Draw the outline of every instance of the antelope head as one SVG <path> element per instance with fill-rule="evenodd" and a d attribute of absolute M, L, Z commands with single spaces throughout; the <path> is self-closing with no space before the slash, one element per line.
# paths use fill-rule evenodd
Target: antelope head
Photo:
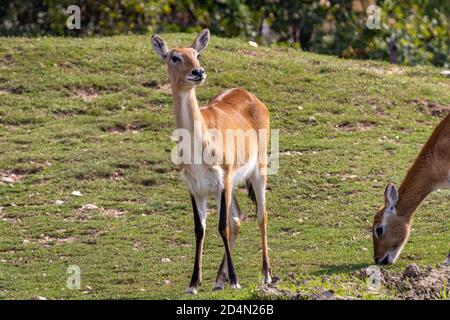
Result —
<path fill-rule="evenodd" d="M 410 230 L 410 219 L 403 215 L 399 215 L 396 208 L 397 203 L 399 199 L 399 194 L 397 189 L 394 184 L 389 184 L 386 188 L 384 194 L 384 205 L 375 215 L 372 229 L 373 235 L 374 257 L 376 264 L 391 264 L 395 262 L 400 254 L 409 236 Z"/>
<path fill-rule="evenodd" d="M 158 54 L 167 66 L 172 89 L 178 91 L 189 90 L 203 83 L 206 78 L 205 70 L 200 65 L 200 52 L 206 48 L 208 44 L 210 36 L 209 29 L 205 29 L 200 32 L 190 47 L 181 47 L 169 50 L 164 40 L 159 35 L 153 35 L 151 40 L 154 51 Z"/>

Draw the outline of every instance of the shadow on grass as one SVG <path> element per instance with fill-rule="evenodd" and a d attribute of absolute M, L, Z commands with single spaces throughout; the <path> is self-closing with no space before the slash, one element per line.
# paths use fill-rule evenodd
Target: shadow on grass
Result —
<path fill-rule="evenodd" d="M 347 274 L 354 271 L 358 271 L 369 266 L 375 264 L 373 263 L 356 263 L 354 264 L 350 264 L 324 265 L 320 265 L 321 269 L 312 273 L 315 275 L 332 274 L 348 273 Z"/>

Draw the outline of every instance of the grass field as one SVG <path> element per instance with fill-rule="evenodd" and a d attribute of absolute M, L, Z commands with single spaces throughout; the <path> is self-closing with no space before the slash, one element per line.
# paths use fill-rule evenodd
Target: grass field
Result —
<path fill-rule="evenodd" d="M 0 298 L 28 299 L 38 295 L 51 299 L 137 298 L 170 299 L 192 298 L 183 294 L 191 275 L 194 252 L 194 229 L 189 196 L 169 155 L 173 145 L 170 136 L 175 126 L 166 71 L 159 58 L 152 52 L 149 36 L 123 36 L 110 38 L 69 39 L 65 38 L 0 38 L 0 245 Z M 209 98 L 227 88 L 243 87 L 251 91 L 270 108 L 272 127 L 280 130 L 280 169 L 277 175 L 270 176 L 268 185 L 269 241 L 273 272 L 282 278 L 280 286 L 295 288 L 288 278 L 290 272 L 303 281 L 298 288 L 305 292 L 316 292 L 323 287 L 333 289 L 339 294 L 364 298 L 396 298 L 387 288 L 376 294 L 368 292 L 363 280 L 347 282 L 351 272 L 373 264 L 370 226 L 374 212 L 382 203 L 382 194 L 388 181 L 400 183 L 408 167 L 442 116 L 438 112 L 450 105 L 450 81 L 439 75 L 439 69 L 428 67 L 399 67 L 380 62 L 341 60 L 285 48 L 253 48 L 243 41 L 213 37 L 202 59 L 209 79 L 196 91 L 200 102 L 205 105 Z M 252 204 L 241 189 L 237 196 L 246 215 L 233 255 L 242 290 L 211 291 L 223 251 L 221 239 L 217 231 L 217 213 L 211 210 L 206 235 L 203 283 L 196 298 L 210 299 L 258 297 L 261 258 L 259 232 Z M 411 237 L 397 265 L 387 268 L 396 271 L 411 263 L 434 265 L 443 261 L 450 248 L 449 191 L 442 190 L 431 195 L 417 213 Z M 67 269 L 70 264 L 81 268 L 81 290 L 66 289 Z M 193 35 L 173 34 L 165 37 L 171 47 L 191 43 Z M 94 204 L 98 209 L 83 208 L 87 204 Z M 82 196 L 71 195 L 78 190 Z"/>

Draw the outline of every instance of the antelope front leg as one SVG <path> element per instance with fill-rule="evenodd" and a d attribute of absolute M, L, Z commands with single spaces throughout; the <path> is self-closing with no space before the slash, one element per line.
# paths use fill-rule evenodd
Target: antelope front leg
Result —
<path fill-rule="evenodd" d="M 240 223 L 241 212 L 234 193 L 233 192 L 229 218 L 230 236 L 229 243 L 230 241 L 230 251 L 232 251 L 239 231 Z M 224 254 L 223 258 L 218 271 L 214 288 L 213 289 L 214 291 L 219 290 L 223 290 L 224 286 L 224 282 L 228 280 L 228 271 L 226 254 Z M 218 201 L 220 204 L 220 197 Z"/>
<path fill-rule="evenodd" d="M 258 173 L 255 173 L 251 180 L 256 199 L 257 211 L 257 217 L 261 235 L 262 249 L 263 258 L 262 261 L 262 272 L 264 279 L 264 283 L 272 283 L 272 274 L 270 266 L 268 249 L 267 232 L 267 214 L 266 210 L 265 201 L 266 177 Z"/>
<path fill-rule="evenodd" d="M 228 183 L 225 183 L 225 187 L 222 192 L 220 204 L 219 232 L 223 240 L 225 252 L 226 261 L 228 269 L 228 274 L 231 288 L 238 289 L 240 288 L 237 277 L 232 260 L 231 254 L 230 241 L 230 233 L 229 220 L 230 210 L 232 198 L 232 185 L 228 180 Z"/>
<path fill-rule="evenodd" d="M 191 199 L 193 210 L 195 227 L 196 249 L 194 267 L 190 283 L 186 293 L 191 294 L 196 294 L 201 282 L 202 278 L 202 259 L 204 238 L 205 234 L 206 222 L 206 212 L 207 198 L 194 197 L 191 193 Z"/>

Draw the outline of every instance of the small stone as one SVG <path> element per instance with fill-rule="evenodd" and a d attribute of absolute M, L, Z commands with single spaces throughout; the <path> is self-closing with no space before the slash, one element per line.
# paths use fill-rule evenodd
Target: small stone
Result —
<path fill-rule="evenodd" d="M 57 200 L 53 203 L 55 203 L 55 205 L 63 205 L 65 202 L 62 200 Z"/>
<path fill-rule="evenodd" d="M 257 48 L 258 46 L 258 44 L 256 42 L 252 41 L 248 41 L 248 44 L 253 47 Z"/>
<path fill-rule="evenodd" d="M 81 210 L 85 210 L 87 211 L 99 209 L 98 208 L 95 204 L 86 204 L 82 206 Z"/>
<path fill-rule="evenodd" d="M 316 118 L 314 116 L 310 116 L 308 120 L 308 123 L 311 124 L 316 124 L 317 122 Z"/>
<path fill-rule="evenodd" d="M 440 72 L 441 75 L 445 77 L 450 77 L 450 70 L 444 70 Z"/>
<path fill-rule="evenodd" d="M 48 299 L 42 296 L 34 296 L 30 299 L 33 300 L 46 300 Z"/>
<path fill-rule="evenodd" d="M 304 108 L 302 106 L 298 106 L 298 110 L 303 110 Z"/>
<path fill-rule="evenodd" d="M 80 191 L 72 191 L 71 195 L 79 197 L 83 196 L 82 195 Z"/>
<path fill-rule="evenodd" d="M 164 263 L 168 263 L 171 262 L 171 259 L 167 258 L 163 258 L 160 260 Z"/>
<path fill-rule="evenodd" d="M 167 285 L 171 285 L 171 281 L 169 280 L 164 280 L 164 284 Z"/>

